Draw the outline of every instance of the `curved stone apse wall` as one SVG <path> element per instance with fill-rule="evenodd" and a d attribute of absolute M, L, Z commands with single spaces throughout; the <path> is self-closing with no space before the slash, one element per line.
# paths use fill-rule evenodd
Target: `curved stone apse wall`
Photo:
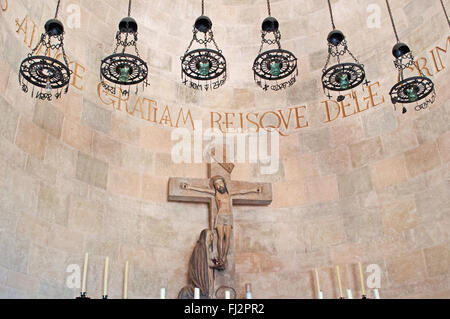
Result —
<path fill-rule="evenodd" d="M 0 0 L 0 298 L 74 298 L 80 289 L 73 286 L 71 265 L 82 265 L 85 251 L 90 253 L 87 293 L 96 298 L 101 296 L 104 257 L 111 257 L 110 298 L 121 298 L 124 263 L 130 261 L 129 298 L 158 298 L 160 287 L 167 287 L 167 298 L 174 298 L 186 283 L 187 263 L 200 231 L 207 227 L 208 205 L 167 202 L 168 177 L 208 178 L 206 164 L 173 164 L 171 134 L 175 127 L 230 127 L 241 128 L 280 126 L 280 169 L 272 175 L 261 175 L 258 164 L 238 163 L 232 179 L 273 183 L 273 203 L 268 207 L 235 207 L 235 253 L 238 296 L 244 297 L 244 283 L 252 283 L 254 298 L 316 298 L 313 270 L 318 269 L 325 298 L 337 298 L 338 290 L 333 266 L 341 265 L 343 283 L 356 296 L 361 294 L 356 264 L 377 265 L 381 268 L 381 296 L 387 298 L 450 297 L 449 257 L 450 205 L 449 171 L 450 143 L 449 29 L 438 0 L 391 0 L 400 38 L 411 47 L 421 68 L 436 84 L 437 100 L 429 109 L 420 112 L 395 110 L 388 94 L 397 77 L 391 53 L 395 40 L 384 0 L 333 0 L 336 26 L 346 34 L 350 49 L 366 67 L 371 89 L 359 88 L 340 105 L 327 99 L 319 82 L 327 54 L 326 37 L 331 28 L 326 0 L 272 0 L 272 14 L 279 20 L 283 47 L 295 53 L 299 60 L 299 74 L 295 87 L 277 92 L 264 92 L 254 83 L 251 67 L 260 47 L 260 25 L 267 14 L 265 1 L 243 0 L 206 0 L 206 13 L 212 20 L 216 40 L 228 61 L 227 83 L 218 90 L 198 93 L 180 83 L 180 58 L 192 38 L 192 25 L 200 13 L 200 0 L 133 1 L 132 16 L 139 22 L 139 48 L 142 58 L 149 62 L 149 88 L 130 98 L 105 92 L 99 84 L 100 59 L 112 53 L 118 22 L 127 14 L 127 0 L 62 0 L 60 18 L 66 26 L 65 45 L 73 73 L 69 93 L 56 101 L 39 101 L 22 92 L 18 82 L 18 66 L 37 42 L 46 21 L 54 15 L 56 1 Z"/>

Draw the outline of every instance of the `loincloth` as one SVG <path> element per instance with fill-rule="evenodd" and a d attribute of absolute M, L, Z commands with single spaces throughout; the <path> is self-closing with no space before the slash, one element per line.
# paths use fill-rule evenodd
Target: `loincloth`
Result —
<path fill-rule="evenodd" d="M 217 221 L 216 225 L 220 225 L 233 227 L 233 216 L 231 215 L 218 215 L 217 217 Z"/>

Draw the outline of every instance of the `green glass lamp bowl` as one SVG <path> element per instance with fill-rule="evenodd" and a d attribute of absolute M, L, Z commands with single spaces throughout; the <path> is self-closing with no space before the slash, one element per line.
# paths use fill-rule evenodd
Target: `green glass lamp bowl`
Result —
<path fill-rule="evenodd" d="M 345 90 L 349 88 L 349 79 L 348 74 L 344 73 L 343 73 L 338 76 L 338 79 L 341 89 Z"/>
<path fill-rule="evenodd" d="M 129 80 L 130 76 L 130 68 L 128 66 L 124 65 L 119 68 L 119 72 L 120 76 L 119 77 L 119 81 L 125 83 Z"/>
<path fill-rule="evenodd" d="M 275 76 L 275 77 L 280 75 L 281 73 L 281 64 L 278 62 L 272 62 L 270 65 L 270 70 L 271 75 Z"/>
<path fill-rule="evenodd" d="M 210 69 L 210 62 L 208 61 L 204 61 L 206 62 L 200 62 L 199 65 L 199 71 L 202 76 L 208 76 Z"/>

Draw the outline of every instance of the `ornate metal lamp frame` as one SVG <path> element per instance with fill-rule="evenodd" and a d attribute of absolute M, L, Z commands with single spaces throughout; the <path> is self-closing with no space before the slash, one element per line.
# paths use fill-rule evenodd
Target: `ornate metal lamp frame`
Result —
<path fill-rule="evenodd" d="M 258 55 L 253 63 L 254 79 L 258 86 L 267 91 L 269 88 L 275 91 L 278 91 L 290 87 L 296 83 L 296 79 L 298 75 L 298 61 L 294 54 L 281 48 L 281 33 L 279 30 L 279 22 L 275 18 L 271 16 L 270 0 L 267 0 L 268 12 L 269 16 L 262 22 L 262 40 L 260 49 Z M 265 44 L 270 46 L 275 44 L 277 48 L 262 52 Z M 289 81 L 279 82 L 289 77 Z M 267 36 L 273 35 L 272 40 Z"/>
<path fill-rule="evenodd" d="M 48 21 L 45 25 L 45 33 L 42 34 L 39 42 L 29 55 L 22 61 L 19 71 L 19 83 L 25 93 L 29 93 L 29 83 L 33 88 L 30 96 L 38 99 L 51 101 L 54 96 L 57 99 L 61 98 L 63 92 L 65 95 L 68 91 L 72 71 L 69 69 L 69 65 L 66 53 L 64 47 L 64 25 L 57 19 L 60 5 L 60 0 L 58 0 L 55 18 Z M 59 49 L 61 52 L 62 61 L 50 57 L 52 51 L 58 51 Z M 43 47 L 45 50 L 44 55 L 37 55 Z M 53 96 L 53 90 L 57 91 Z"/>
<path fill-rule="evenodd" d="M 181 72 L 182 83 L 191 88 L 197 90 L 205 91 L 217 89 L 225 83 L 227 78 L 227 63 L 225 58 L 215 41 L 212 29 L 212 22 L 208 17 L 204 15 L 204 0 L 202 0 L 202 15 L 196 20 L 193 31 L 193 37 L 185 53 L 181 58 Z M 194 42 L 205 47 L 191 50 Z M 203 34 L 203 38 L 199 38 L 199 32 Z M 215 48 L 208 48 L 208 45 L 211 45 Z"/>
<path fill-rule="evenodd" d="M 324 91 L 331 100 L 332 97 L 329 91 L 341 92 L 353 89 L 357 87 L 363 83 L 367 86 L 370 82 L 366 80 L 366 75 L 364 67 L 353 54 L 350 50 L 344 35 L 342 32 L 336 29 L 330 0 L 328 2 L 333 31 L 329 33 L 327 40 L 328 42 L 328 55 L 326 63 L 322 71 L 323 74 L 321 79 Z M 341 63 L 341 58 L 346 54 L 350 55 L 354 62 Z M 331 58 L 336 58 L 337 64 L 330 67 L 329 66 Z M 341 93 L 336 100 L 340 102 L 346 98 Z"/>
<path fill-rule="evenodd" d="M 415 109 L 417 111 L 425 109 L 435 102 L 436 96 L 434 85 L 432 81 L 424 75 L 422 71 L 418 67 L 415 62 L 414 57 L 409 47 L 405 44 L 400 42 L 394 21 L 391 9 L 388 0 L 386 0 L 387 7 L 388 9 L 397 43 L 394 47 L 392 52 L 395 58 L 394 64 L 398 71 L 398 83 L 394 85 L 390 91 L 391 100 L 395 107 L 397 103 L 403 104 L 402 112 L 403 114 L 407 113 L 407 108 L 403 105 L 406 104 L 417 103 Z M 405 79 L 404 72 L 406 68 L 416 68 L 420 75 L 411 77 Z M 417 102 L 427 99 L 422 104 Z"/>
<path fill-rule="evenodd" d="M 138 36 L 138 27 L 137 23 L 131 16 L 131 0 L 129 0 L 128 16 L 120 21 L 119 26 L 119 30 L 116 34 L 116 46 L 113 54 L 103 59 L 100 68 L 100 75 L 102 86 L 111 93 L 115 94 L 118 85 L 123 95 L 129 95 L 132 86 L 136 86 L 135 94 L 139 93 L 139 86 L 142 82 L 142 91 L 148 84 L 148 67 L 146 62 L 141 59 L 137 46 Z M 125 53 L 128 47 L 134 48 L 134 54 Z M 120 53 L 118 48 L 121 48 Z M 123 86 L 127 89 L 122 89 Z"/>

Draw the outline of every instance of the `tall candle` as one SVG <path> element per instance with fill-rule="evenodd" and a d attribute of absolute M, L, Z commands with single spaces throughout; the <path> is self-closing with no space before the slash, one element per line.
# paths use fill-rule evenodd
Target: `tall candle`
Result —
<path fill-rule="evenodd" d="M 347 293 L 348 299 L 353 299 L 353 297 L 351 289 L 347 289 Z"/>
<path fill-rule="evenodd" d="M 195 288 L 194 291 L 194 299 L 200 299 L 200 290 L 199 288 Z"/>
<path fill-rule="evenodd" d="M 317 268 L 315 268 L 316 283 L 317 287 L 317 291 L 319 292 L 321 291 L 320 286 L 319 276 L 318 273 Z"/>
<path fill-rule="evenodd" d="M 375 300 L 376 299 L 380 299 L 379 290 L 378 289 L 374 289 Z"/>
<path fill-rule="evenodd" d="M 128 299 L 128 279 L 129 267 L 129 263 L 127 260 L 125 267 L 124 281 L 123 292 L 123 299 Z"/>
<path fill-rule="evenodd" d="M 366 296 L 365 284 L 364 283 L 364 278 L 361 262 L 358 263 L 359 265 L 360 278 L 361 282 L 362 294 L 364 296 Z"/>
<path fill-rule="evenodd" d="M 86 253 L 85 256 L 84 262 L 83 275 L 82 284 L 81 293 L 86 293 L 86 283 L 87 279 L 88 263 L 88 253 Z"/>
<path fill-rule="evenodd" d="M 165 288 L 161 288 L 160 295 L 160 299 L 166 299 L 166 290 Z"/>
<path fill-rule="evenodd" d="M 106 257 L 105 261 L 104 270 L 104 274 L 103 291 L 103 296 L 107 296 L 108 294 L 108 279 L 109 261 L 109 257 Z"/>
<path fill-rule="evenodd" d="M 342 284 L 341 282 L 340 271 L 339 266 L 336 266 L 336 270 L 338 282 L 340 297 L 341 298 L 343 298 Z"/>
<path fill-rule="evenodd" d="M 228 290 L 226 291 L 225 292 L 225 299 L 228 299 L 226 300 L 231 299 L 231 295 L 229 290 Z"/>
<path fill-rule="evenodd" d="M 246 299 L 253 299 L 252 293 L 252 289 L 250 288 L 252 288 L 251 284 L 246 284 Z"/>

